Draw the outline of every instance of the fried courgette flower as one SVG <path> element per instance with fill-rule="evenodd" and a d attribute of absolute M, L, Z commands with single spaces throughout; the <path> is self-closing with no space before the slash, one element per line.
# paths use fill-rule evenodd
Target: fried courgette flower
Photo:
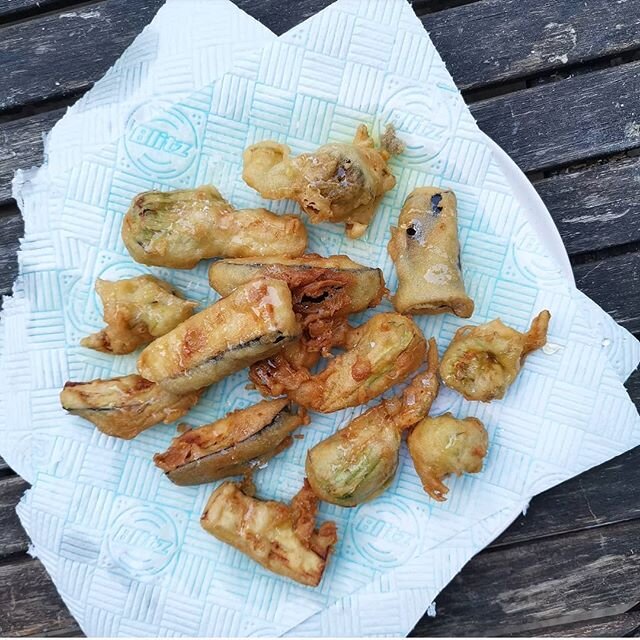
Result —
<path fill-rule="evenodd" d="M 394 313 L 380 313 L 358 328 L 350 328 L 343 334 L 343 343 L 346 351 L 331 359 L 323 371 L 314 375 L 303 366 L 286 371 L 280 371 L 276 379 L 268 375 L 259 377 L 263 370 L 251 369 L 249 378 L 264 395 L 280 395 L 284 392 L 293 401 L 306 408 L 323 413 L 328 413 L 365 403 L 402 381 L 420 366 L 426 352 L 426 342 L 419 328 L 410 318 Z"/>
<path fill-rule="evenodd" d="M 171 481 L 179 485 L 190 485 L 210 482 L 231 476 L 248 474 L 256 467 L 263 465 L 271 458 L 288 447 L 292 443 L 291 434 L 307 420 L 304 412 L 294 413 L 287 398 L 272 400 L 265 400 L 247 408 L 235 411 L 212 423 L 197 428 L 185 430 L 173 440 L 167 451 L 154 455 L 155 465 L 163 470 Z"/>
<path fill-rule="evenodd" d="M 194 392 L 184 395 L 174 394 L 137 375 L 129 375 L 123 377 L 85 382 L 67 382 L 60 395 L 62 407 L 71 414 L 78 415 L 93 423 L 99 430 L 108 435 L 124 439 L 132 439 L 145 430 L 161 422 L 170 423 L 184 416 L 199 399 L 200 393 Z"/>
<path fill-rule="evenodd" d="M 218 257 L 273 256 L 298 256 L 304 252 L 307 242 L 307 234 L 303 223 L 298 217 L 291 215 L 279 216 L 265 209 L 234 209 L 214 187 L 206 185 L 192 190 L 179 190 L 167 192 L 152 191 L 139 194 L 134 199 L 123 220 L 122 235 L 124 243 L 134 260 L 142 264 L 187 269 L 193 268 L 202 259 Z"/>
<path fill-rule="evenodd" d="M 449 489 L 441 481 L 448 475 L 454 473 L 459 476 L 463 473 L 476 473 L 482 470 L 483 461 L 488 449 L 488 435 L 481 421 L 473 417 L 462 419 L 455 419 L 450 412 L 437 417 L 427 417 L 418 423 L 408 437 L 408 448 L 416 470 L 426 492 L 436 501 L 445 501 Z"/>
<path fill-rule="evenodd" d="M 290 506 L 274 501 L 263 501 L 247 495 L 237 486 L 226 481 L 212 493 L 201 519 L 201 525 L 208 532 L 223 542 L 229 544 L 259 563 L 268 570 L 308 586 L 317 586 L 321 581 L 328 558 L 337 540 L 336 523 L 328 521 L 316 529 L 315 524 L 318 501 L 305 480 L 303 488 L 293 499 Z"/>
<path fill-rule="evenodd" d="M 377 149 L 365 125 L 359 125 L 352 143 L 331 143 L 323 146 L 311 153 L 305 153 L 292 158 L 288 146 L 272 141 L 264 141 L 250 146 L 244 153 L 243 159 L 244 163 L 243 177 L 246 183 L 258 191 L 263 197 L 273 199 L 291 199 L 297 202 L 308 215 L 312 223 L 328 221 L 344 223 L 347 237 L 358 238 L 365 232 L 384 194 L 395 186 L 396 181 L 387 164 L 391 153 L 400 151 L 401 147 L 391 134 L 386 136 L 387 147 Z"/>
<path fill-rule="evenodd" d="M 186 300 L 167 283 L 149 274 L 115 282 L 97 279 L 95 288 L 103 303 L 105 328 L 81 340 L 82 346 L 104 352 L 116 354 L 127 354 L 169 332 L 193 314 L 194 309 L 198 303 Z"/>
<path fill-rule="evenodd" d="M 316 254 L 307 254 L 298 258 L 252 258 L 221 260 L 212 264 L 209 270 L 209 280 L 212 287 L 222 295 L 227 295 L 240 285 L 258 276 L 262 276 L 282 280 L 287 283 L 292 294 L 293 308 L 303 329 L 300 346 L 306 352 L 318 354 L 315 358 L 309 355 L 307 366 L 313 366 L 319 357 L 319 351 L 325 354 L 339 341 L 335 334 L 345 328 L 347 316 L 378 305 L 386 290 L 381 270 L 356 263 L 344 255 L 322 257 Z M 298 348 L 288 347 L 287 351 L 296 350 L 295 360 L 303 356 Z M 274 358 L 285 357 L 284 353 Z"/>
<path fill-rule="evenodd" d="M 397 228 L 392 227 L 388 251 L 395 264 L 398 278 L 398 289 L 392 300 L 394 307 L 398 312 L 413 314 L 436 314 L 449 312 L 465 318 L 471 317 L 475 305 L 466 293 L 460 268 L 460 251 L 458 238 L 456 197 L 452 191 L 429 187 L 416 188 L 409 194 L 400 213 Z"/>
<path fill-rule="evenodd" d="M 440 375 L 444 384 L 462 394 L 466 399 L 487 402 L 502 398 L 518 374 L 526 356 L 546 343 L 550 313 L 545 309 L 534 319 L 528 332 L 523 333 L 504 325 L 499 318 L 483 325 L 462 327 L 458 330 L 443 357 L 440 367 Z"/>
<path fill-rule="evenodd" d="M 171 332 L 157 339 L 142 352 L 138 360 L 138 371 L 145 378 L 158 383 L 164 388 L 174 393 L 185 393 L 208 386 L 258 361 L 277 353 L 288 343 L 299 337 L 301 330 L 293 312 L 291 294 L 286 284 L 281 280 L 258 278 L 237 288 L 228 296 L 183 322 Z"/>
<path fill-rule="evenodd" d="M 356 418 L 343 428 L 308 451 L 305 469 L 312 489 L 321 500 L 345 507 L 353 507 L 374 498 L 383 492 L 393 480 L 398 466 L 402 432 L 426 416 L 437 394 L 439 385 L 437 376 L 438 356 L 435 340 L 431 338 L 429 345 L 427 369 L 415 377 L 400 396 L 385 400 Z"/>

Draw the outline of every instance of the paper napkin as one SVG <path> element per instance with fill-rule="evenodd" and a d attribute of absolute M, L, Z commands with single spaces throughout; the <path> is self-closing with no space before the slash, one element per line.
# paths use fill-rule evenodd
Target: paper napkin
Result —
<path fill-rule="evenodd" d="M 50 246 L 39 252 L 37 228 L 28 226 L 22 261 L 28 320 L 23 333 L 6 318 L 3 360 L 12 377 L 4 388 L 5 425 L 11 417 L 20 428 L 35 425 L 32 438 L 34 485 L 19 511 L 38 553 L 83 630 L 90 635 L 278 635 L 288 632 L 336 634 L 407 633 L 425 606 L 470 557 L 501 532 L 531 496 L 640 443 L 640 420 L 619 379 L 637 360 L 637 345 L 629 339 L 616 371 L 604 354 L 602 329 L 538 241 L 433 46 L 405 0 L 362 2 L 342 0 L 261 49 L 239 57 L 229 72 L 167 108 L 129 121 L 122 136 L 58 175 L 60 199 L 49 203 L 57 212 L 38 221 L 35 208 L 24 213 L 34 226 L 49 221 Z M 321 516 L 337 520 L 341 540 L 320 588 L 313 590 L 272 575 L 200 530 L 198 519 L 212 486 L 177 488 L 152 467 L 151 455 L 167 446 L 174 432 L 170 426 L 156 427 L 130 443 L 107 438 L 81 420 L 64 415 L 56 399 L 63 382 L 124 374 L 134 370 L 135 356 L 112 358 L 77 347 L 79 337 L 101 326 L 100 309 L 92 289 L 96 277 L 116 278 L 150 271 L 130 260 L 119 238 L 119 224 L 132 196 L 144 189 L 190 187 L 210 180 L 238 207 L 264 205 L 278 211 L 292 211 L 291 203 L 266 203 L 242 182 L 240 160 L 244 147 L 265 137 L 287 142 L 297 154 L 331 140 L 349 140 L 361 121 L 377 133 L 391 120 L 407 143 L 407 152 L 392 162 L 399 185 L 386 196 L 365 239 L 350 242 L 332 225 L 310 226 L 311 250 L 346 254 L 364 263 L 381 266 L 391 290 L 396 280 L 385 250 L 389 229 L 407 193 L 417 185 L 434 184 L 455 189 L 458 196 L 464 276 L 476 303 L 475 324 L 497 316 L 522 331 L 540 308 L 551 309 L 550 349 L 535 352 L 504 400 L 487 405 L 469 403 L 445 388 L 432 411 L 479 416 L 489 430 L 492 445 L 482 473 L 449 480 L 451 498 L 442 505 L 428 500 L 403 450 L 401 470 L 389 491 L 373 502 L 350 510 L 324 505 Z M 305 450 L 359 413 L 360 409 L 315 418 L 292 448 L 271 462 L 256 478 L 260 494 L 288 500 L 302 483 Z M 246 376 L 239 373 L 209 390 L 187 420 L 195 426 L 258 399 L 245 391 Z M 216 298 L 206 284 L 206 264 L 189 273 L 155 269 L 191 297 L 209 302 Z M 140 145 L 136 127 L 169 128 L 189 150 L 179 157 Z M 441 316 L 418 320 L 426 335 L 435 335 L 442 351 L 463 320 Z M 397 602 L 403 593 L 404 609 L 392 620 L 379 603 Z M 29 366 L 21 366 L 15 352 L 28 344 Z"/>

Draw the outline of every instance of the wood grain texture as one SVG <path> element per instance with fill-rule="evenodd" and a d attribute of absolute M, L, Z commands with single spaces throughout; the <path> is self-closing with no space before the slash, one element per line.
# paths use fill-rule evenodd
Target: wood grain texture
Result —
<path fill-rule="evenodd" d="M 640 47 L 640 12 L 631 11 L 627 2 L 613 2 L 609 0 L 590 0 L 586 2 L 559 2 L 555 0 L 527 0 L 525 11 L 522 0 L 484 0 L 455 8 L 422 17 L 422 21 L 460 89 L 468 89 L 543 73 L 564 67 L 623 52 Z"/>
<path fill-rule="evenodd" d="M 62 7 L 69 7 L 87 1 L 85 0 L 0 0 L 0 21 L 5 22 L 9 20 L 14 20 L 19 19 L 46 11 L 53 10 Z"/>
<path fill-rule="evenodd" d="M 23 479 L 17 476 L 0 477 L 0 559 L 9 555 L 26 552 L 28 545 L 28 538 L 19 521 L 15 508 L 22 496 L 29 486 Z"/>
<path fill-rule="evenodd" d="M 621 244 L 640 241 L 640 162 L 640 156 L 613 161 L 568 173 L 556 175 L 535 182 L 534 186 L 547 206 L 570 254 L 603 249 Z"/>
<path fill-rule="evenodd" d="M 503 148 L 524 171 L 540 170 L 571 163 L 593 157 L 616 153 L 640 146 L 640 61 L 547 84 L 472 104 L 471 110 L 481 128 Z"/>
<path fill-rule="evenodd" d="M 69 629 L 78 626 L 65 606 L 41 563 L 24 555 L 22 561 L 8 564 L 0 564 L 0 630 L 0 636 L 40 636 L 54 633 L 59 630 Z"/>
<path fill-rule="evenodd" d="M 17 253 L 19 245 L 19 240 L 22 236 L 24 232 L 24 224 L 21 216 L 17 211 L 12 215 L 0 217 L 0 295 L 6 295 L 11 292 L 13 283 L 18 273 L 18 268 Z"/>
<path fill-rule="evenodd" d="M 640 572 L 640 555 L 637 542 L 640 535 L 640 520 L 623 523 L 482 553 L 475 557 L 436 599 L 436 618 L 424 617 L 415 628 L 413 634 L 431 636 L 475 636 L 520 633 L 548 626 L 622 613 L 637 605 L 639 593 L 629 586 L 637 585 Z"/>
<path fill-rule="evenodd" d="M 640 252 L 633 252 L 603 259 L 573 267 L 577 287 L 601 306 L 619 323 L 632 333 L 640 333 L 640 306 L 638 302 L 640 298 Z"/>
<path fill-rule="evenodd" d="M 64 115 L 66 109 L 58 109 L 46 112 L 0 124 L 0 205 L 5 205 L 11 201 L 11 183 L 14 173 L 18 169 L 27 169 L 42 163 L 43 155 L 43 135 L 52 128 L 56 121 Z"/>
<path fill-rule="evenodd" d="M 14 109 L 37 101 L 61 98 L 71 93 L 85 89 L 102 76 L 150 20 L 164 0 L 137 0 L 133 9 L 131 0 L 106 0 L 99 4 L 62 11 L 0 29 L 0 56 L 4 70 L 0 77 L 0 109 Z"/>
<path fill-rule="evenodd" d="M 0 457 L 0 473 L 5 473 L 9 471 L 10 471 L 10 469 L 7 463 Z"/>

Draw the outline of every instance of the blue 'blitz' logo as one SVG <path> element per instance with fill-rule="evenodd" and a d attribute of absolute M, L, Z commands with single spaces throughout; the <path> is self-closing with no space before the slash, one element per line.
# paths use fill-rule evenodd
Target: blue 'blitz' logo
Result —
<path fill-rule="evenodd" d="M 152 508 L 139 506 L 130 508 L 120 513 L 111 525 L 107 538 L 107 548 L 112 561 L 123 569 L 132 577 L 139 577 L 157 574 L 167 567 L 178 549 L 178 534 L 171 517 L 157 507 Z"/>
<path fill-rule="evenodd" d="M 196 131 L 188 115 L 175 106 L 171 107 L 148 119 L 144 113 L 149 111 L 149 105 L 143 105 L 130 116 L 125 137 L 125 148 L 129 160 L 141 171 L 159 179 L 170 179 L 180 176 L 190 168 L 197 156 L 198 140 Z"/>

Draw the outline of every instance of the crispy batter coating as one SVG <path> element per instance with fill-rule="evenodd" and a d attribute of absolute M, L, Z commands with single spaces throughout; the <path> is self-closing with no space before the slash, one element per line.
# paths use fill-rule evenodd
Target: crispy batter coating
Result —
<path fill-rule="evenodd" d="M 321 500 L 345 507 L 352 507 L 372 499 L 382 493 L 391 483 L 397 471 L 402 432 L 426 416 L 437 394 L 439 385 L 437 374 L 438 356 L 435 340 L 431 338 L 429 345 L 427 369 L 416 376 L 401 395 L 382 402 L 359 416 L 334 434 L 308 450 L 306 462 L 306 473 L 313 491 Z"/>
<path fill-rule="evenodd" d="M 268 377 L 258 378 L 254 369 L 250 373 L 250 379 L 264 395 L 286 393 L 290 399 L 304 407 L 323 413 L 328 413 L 368 402 L 401 381 L 418 368 L 426 353 L 426 342 L 419 328 L 410 318 L 394 313 L 380 313 L 359 327 L 345 331 L 344 344 L 347 350 L 331 360 L 323 371 L 313 376 L 304 366 L 291 371 L 291 377 L 279 376 L 276 381 Z"/>
<path fill-rule="evenodd" d="M 157 339 L 142 352 L 138 360 L 138 371 L 143 377 L 158 383 L 164 388 L 175 393 L 185 393 L 210 385 L 239 370 L 276 353 L 300 335 L 301 329 L 293 311 L 291 294 L 285 283 L 280 280 L 265 278 L 257 278 L 235 290 L 203 311 L 191 317 L 169 333 Z"/>
<path fill-rule="evenodd" d="M 174 439 L 167 451 L 154 455 L 154 463 L 165 472 L 170 480 L 179 485 L 189 485 L 210 482 L 226 477 L 245 474 L 291 444 L 290 434 L 305 422 L 305 413 L 293 413 L 289 401 L 285 399 L 266 400 L 244 409 L 235 411 L 212 423 L 193 429 L 188 429 Z"/>
<path fill-rule="evenodd" d="M 545 309 L 534 319 L 528 332 L 521 333 L 503 324 L 499 318 L 483 325 L 462 327 L 458 330 L 443 357 L 440 367 L 440 373 L 443 383 L 462 394 L 466 399 L 486 402 L 503 397 L 506 391 L 516 378 L 526 356 L 546 343 L 547 330 L 551 314 Z"/>
<path fill-rule="evenodd" d="M 145 275 L 114 282 L 98 279 L 95 288 L 103 303 L 105 328 L 81 340 L 82 346 L 104 352 L 116 354 L 127 354 L 165 334 L 192 315 L 198 303 L 186 300 L 166 282 L 150 275 Z"/>
<path fill-rule="evenodd" d="M 195 267 L 200 260 L 217 257 L 278 256 L 298 256 L 304 252 L 307 242 L 307 234 L 303 223 L 298 217 L 291 215 L 279 216 L 265 209 L 234 209 L 213 186 L 205 185 L 192 190 L 179 190 L 167 192 L 152 191 L 139 194 L 134 199 L 123 220 L 122 235 L 124 243 L 134 260 L 143 264 L 188 269 Z"/>
<path fill-rule="evenodd" d="M 413 314 L 436 314 L 450 312 L 465 318 L 472 316 L 474 304 L 465 291 L 460 268 L 460 251 L 458 238 L 456 197 L 452 191 L 431 187 L 416 188 L 409 194 L 400 213 L 397 228 L 392 227 L 387 251 L 395 264 L 398 277 L 398 289 L 392 300 L 397 312 Z"/>
<path fill-rule="evenodd" d="M 137 375 L 130 375 L 107 380 L 95 380 L 85 383 L 67 382 L 60 395 L 62 407 L 71 414 L 78 415 L 92 422 L 99 430 L 108 435 L 125 439 L 132 439 L 145 430 L 161 422 L 168 423 L 183 417 L 197 402 L 201 393 L 195 392 L 184 395 L 174 394 Z"/>
<path fill-rule="evenodd" d="M 288 380 L 302 367 L 310 368 L 316 364 L 321 354 L 327 356 L 331 348 L 342 343 L 348 327 L 346 319 L 349 314 L 377 306 L 386 290 L 381 270 L 361 265 L 342 255 L 324 258 L 316 254 L 307 254 L 299 258 L 236 259 L 219 261 L 211 265 L 209 276 L 211 286 L 222 295 L 226 295 L 239 285 L 258 275 L 284 280 L 292 292 L 293 308 L 303 330 L 298 342 L 287 346 L 283 351 L 268 359 L 252 365 L 252 378 L 273 380 L 270 386 L 274 387 L 280 377 Z"/>
<path fill-rule="evenodd" d="M 305 585 L 316 586 L 320 583 L 330 554 L 337 540 L 337 530 L 334 522 L 325 522 L 316 530 L 315 523 L 318 501 L 305 480 L 303 488 L 293 499 L 290 506 L 274 501 L 264 501 L 246 495 L 234 484 L 225 482 L 212 493 L 201 519 L 201 525 L 208 532 L 220 540 L 231 545 L 269 570 Z"/>
<path fill-rule="evenodd" d="M 291 158 L 289 146 L 272 141 L 264 141 L 253 145 L 245 151 L 243 177 L 246 183 L 255 189 L 265 198 L 295 200 L 308 215 L 312 223 L 327 221 L 344 223 L 347 237 L 358 238 L 365 232 L 384 194 L 395 186 L 396 181 L 387 164 L 390 154 L 386 148 L 377 149 L 365 125 L 360 125 L 351 144 L 333 143 L 322 146 L 316 151 Z"/>
<path fill-rule="evenodd" d="M 450 412 L 437 417 L 427 417 L 417 424 L 408 437 L 408 448 L 416 470 L 426 492 L 436 501 L 445 501 L 449 488 L 441 482 L 447 475 L 454 473 L 459 476 L 463 473 L 476 473 L 482 470 L 483 461 L 488 449 L 488 434 L 481 421 L 473 417 L 462 419 L 455 419 Z"/>

